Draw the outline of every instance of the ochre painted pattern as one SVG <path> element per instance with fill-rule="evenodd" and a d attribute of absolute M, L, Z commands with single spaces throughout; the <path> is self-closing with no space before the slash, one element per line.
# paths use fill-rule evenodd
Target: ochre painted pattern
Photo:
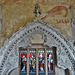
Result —
<path fill-rule="evenodd" d="M 2 20 L 3 26 L 1 34 L 0 46 L 2 45 L 4 40 L 7 38 L 9 38 L 12 34 L 12 33 L 17 31 L 19 28 L 19 27 L 24 26 L 25 26 L 26 23 L 30 21 L 33 21 L 34 17 L 35 19 L 35 14 L 33 14 L 34 8 L 36 3 L 38 3 L 42 12 L 41 16 L 40 17 L 43 21 L 48 23 L 50 24 L 57 29 L 69 39 L 72 40 L 72 34 L 70 22 L 70 15 L 69 6 L 72 5 L 75 13 L 75 4 L 74 0 L 0 0 L 0 6 L 4 7 L 3 8 L 3 13 L 2 18 L 3 16 Z"/>

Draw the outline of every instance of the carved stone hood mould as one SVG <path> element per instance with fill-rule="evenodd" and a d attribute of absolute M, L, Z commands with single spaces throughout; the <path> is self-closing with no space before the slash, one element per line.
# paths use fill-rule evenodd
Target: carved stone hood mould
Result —
<path fill-rule="evenodd" d="M 14 69 L 15 68 L 17 68 L 19 63 L 18 64 L 19 60 L 19 52 L 18 48 L 21 47 L 27 48 L 25 47 L 30 46 L 31 46 L 30 42 L 33 38 L 32 39 L 33 35 L 38 34 L 40 34 L 45 42 L 44 41 L 43 45 L 46 45 L 50 47 L 54 46 L 57 47 L 56 54 L 57 52 L 57 63 L 58 67 L 60 67 L 64 69 L 68 68 L 70 71 L 70 75 L 74 75 L 75 73 L 75 51 L 72 46 L 70 42 L 57 30 L 54 28 L 49 24 L 44 23 L 40 20 L 36 20 L 35 18 L 34 22 L 27 23 L 27 25 L 22 28 L 21 26 L 18 31 L 15 33 L 13 33 L 11 37 L 5 41 L 4 45 L 5 46 L 1 47 L 0 52 L 0 75 L 8 75 L 10 71 Z"/>

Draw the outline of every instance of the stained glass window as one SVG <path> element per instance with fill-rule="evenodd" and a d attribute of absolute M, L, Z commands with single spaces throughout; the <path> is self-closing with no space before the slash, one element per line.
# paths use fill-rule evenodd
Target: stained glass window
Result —
<path fill-rule="evenodd" d="M 29 53 L 30 51 L 30 63 L 29 61 L 30 67 L 30 73 L 35 73 L 36 71 L 36 49 L 30 49 Z"/>
<path fill-rule="evenodd" d="M 53 73 L 54 72 L 54 68 L 52 67 L 54 66 L 53 63 L 54 65 L 53 58 L 53 53 L 52 49 L 47 49 L 47 61 L 48 69 L 48 73 Z"/>
<path fill-rule="evenodd" d="M 36 68 L 37 70 L 36 66 L 38 66 L 38 71 L 39 75 L 45 75 L 45 70 L 46 72 L 45 66 L 46 68 L 45 63 L 45 59 L 46 61 L 45 56 L 45 48 L 39 48 L 35 49 L 37 48 L 29 48 L 29 58 L 28 63 L 29 61 L 28 67 L 29 65 L 28 69 L 29 71 L 29 75 L 35 75 L 36 73 Z M 20 50 L 20 75 L 27 75 L 27 47 L 26 49 L 22 48 Z M 51 75 L 51 72 L 53 75 L 54 71 L 54 64 L 53 57 L 53 53 L 52 49 L 48 48 L 46 49 L 47 51 L 47 65 L 48 71 L 48 75 Z M 38 65 L 36 65 L 36 60 L 38 57 Z M 36 50 L 38 49 L 38 54 L 37 52 L 36 54 Z M 37 54 L 39 55 L 36 55 Z M 37 57 L 36 58 L 36 56 L 37 56 Z"/>
<path fill-rule="evenodd" d="M 38 64 L 39 68 L 39 73 L 45 73 L 45 60 L 44 49 L 40 49 L 38 50 L 38 54 L 39 60 L 38 58 L 39 62 Z"/>
<path fill-rule="evenodd" d="M 20 54 L 20 75 L 21 75 L 27 72 L 27 49 L 21 49 Z"/>

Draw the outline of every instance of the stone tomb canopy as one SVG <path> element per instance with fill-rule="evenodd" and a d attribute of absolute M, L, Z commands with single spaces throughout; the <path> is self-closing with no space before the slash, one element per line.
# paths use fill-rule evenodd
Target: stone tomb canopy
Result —
<path fill-rule="evenodd" d="M 30 23 L 26 23 L 28 24 L 22 28 L 21 26 L 18 31 L 14 33 L 13 33 L 11 37 L 5 41 L 4 46 L 3 45 L 0 49 L 0 75 L 8 75 L 11 70 L 13 70 L 13 69 L 18 67 L 19 57 L 19 50 L 18 52 L 19 47 L 23 47 L 26 48 L 27 46 L 31 46 L 32 44 L 30 43 L 33 38 L 33 37 L 35 34 L 39 34 L 41 35 L 43 40 L 44 40 L 43 45 L 46 45 L 50 47 L 54 46 L 57 47 L 57 52 L 56 50 L 57 58 L 57 66 L 62 68 L 64 69 L 68 68 L 70 72 L 70 75 L 74 75 L 75 71 L 75 57 L 74 59 L 75 55 L 75 51 L 70 43 L 59 31 L 54 28 L 49 24 L 44 23 L 40 20 L 38 19 L 36 20 L 35 18 L 34 22 Z"/>

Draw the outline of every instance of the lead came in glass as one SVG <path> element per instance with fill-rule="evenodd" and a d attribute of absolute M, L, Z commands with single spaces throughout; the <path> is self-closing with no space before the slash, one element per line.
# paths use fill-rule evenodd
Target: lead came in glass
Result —
<path fill-rule="evenodd" d="M 38 58 L 39 62 L 38 64 L 39 68 L 39 73 L 44 73 L 43 74 L 45 73 L 45 62 L 44 59 L 45 59 L 44 55 L 45 57 L 44 53 L 44 49 L 40 49 L 38 50 L 38 54 L 39 60 Z M 41 75 L 42 74 L 40 74 L 40 75 Z"/>
<path fill-rule="evenodd" d="M 23 75 L 25 73 L 26 75 L 27 69 L 27 49 L 21 49 L 20 56 L 20 75 Z"/>
<path fill-rule="evenodd" d="M 30 73 L 34 74 L 36 71 L 36 49 L 30 49 L 30 63 L 29 61 L 30 67 Z"/>
<path fill-rule="evenodd" d="M 53 63 L 54 65 L 53 60 L 53 53 L 52 49 L 47 49 L 47 59 L 48 69 L 48 73 L 53 73 L 54 72 L 53 68 L 54 70 L 53 65 L 54 67 Z"/>

